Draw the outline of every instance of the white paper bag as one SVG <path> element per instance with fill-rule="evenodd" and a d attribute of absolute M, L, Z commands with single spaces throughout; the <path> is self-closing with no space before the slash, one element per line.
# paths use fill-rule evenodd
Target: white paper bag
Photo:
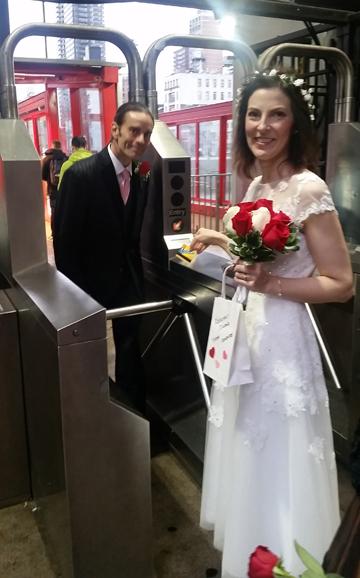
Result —
<path fill-rule="evenodd" d="M 222 284 L 222 296 L 214 298 L 214 303 L 210 328 L 204 363 L 204 373 L 225 387 L 240 385 L 253 382 L 245 323 L 245 312 L 242 302 L 245 298 L 239 287 L 235 294 L 233 300 L 226 300 L 225 295 L 225 278 L 227 270 L 233 266 L 231 265 L 224 270 Z"/>

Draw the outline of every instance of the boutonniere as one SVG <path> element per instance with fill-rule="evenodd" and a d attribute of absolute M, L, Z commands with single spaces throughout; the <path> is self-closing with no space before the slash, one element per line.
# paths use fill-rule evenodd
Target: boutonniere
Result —
<path fill-rule="evenodd" d="M 143 162 L 138 162 L 134 170 L 135 174 L 139 174 L 141 180 L 145 182 L 149 179 L 150 175 L 150 164 L 145 161 L 141 161 Z"/>

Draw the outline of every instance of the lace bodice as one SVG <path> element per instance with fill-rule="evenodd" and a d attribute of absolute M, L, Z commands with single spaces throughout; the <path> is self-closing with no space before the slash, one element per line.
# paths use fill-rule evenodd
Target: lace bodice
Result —
<path fill-rule="evenodd" d="M 329 190 L 325 182 L 315 174 L 307 170 L 301 173 L 273 183 L 261 184 L 261 176 L 255 178 L 250 185 L 243 201 L 253 201 L 263 198 L 273 200 L 273 207 L 275 211 L 281 210 L 291 218 L 295 225 L 299 226 L 300 251 L 287 255 L 279 254 L 274 262 L 264 264 L 264 268 L 269 272 L 284 277 L 307 277 L 313 272 L 315 265 L 307 245 L 305 237 L 301 231 L 305 220 L 312 214 L 320 214 L 326 211 L 334 211 L 335 207 Z"/>

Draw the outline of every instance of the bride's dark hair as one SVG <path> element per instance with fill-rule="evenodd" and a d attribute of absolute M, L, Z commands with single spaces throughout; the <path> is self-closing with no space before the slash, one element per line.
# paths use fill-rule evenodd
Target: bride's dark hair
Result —
<path fill-rule="evenodd" d="M 308 103 L 304 100 L 300 87 L 283 81 L 279 76 L 281 72 L 272 76 L 259 74 L 246 83 L 241 93 L 241 98 L 238 109 L 238 114 L 233 143 L 233 165 L 238 174 L 242 174 L 249 178 L 253 178 L 251 171 L 256 159 L 247 143 L 245 128 L 245 122 L 249 99 L 254 92 L 259 89 L 270 89 L 275 88 L 279 89 L 289 98 L 294 121 L 290 137 L 287 161 L 297 169 L 302 169 L 306 168 L 317 173 L 318 157 L 318 146 L 310 117 Z"/>

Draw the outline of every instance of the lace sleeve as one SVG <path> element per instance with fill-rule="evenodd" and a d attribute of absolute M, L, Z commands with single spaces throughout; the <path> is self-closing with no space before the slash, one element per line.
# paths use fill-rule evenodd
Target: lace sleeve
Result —
<path fill-rule="evenodd" d="M 321 214 L 327 211 L 336 211 L 334 203 L 330 192 L 325 182 L 320 179 L 317 176 L 316 179 L 307 181 L 302 183 L 299 198 L 299 202 L 296 213 L 296 216 L 294 220 L 296 225 L 300 226 L 311 214 Z"/>

